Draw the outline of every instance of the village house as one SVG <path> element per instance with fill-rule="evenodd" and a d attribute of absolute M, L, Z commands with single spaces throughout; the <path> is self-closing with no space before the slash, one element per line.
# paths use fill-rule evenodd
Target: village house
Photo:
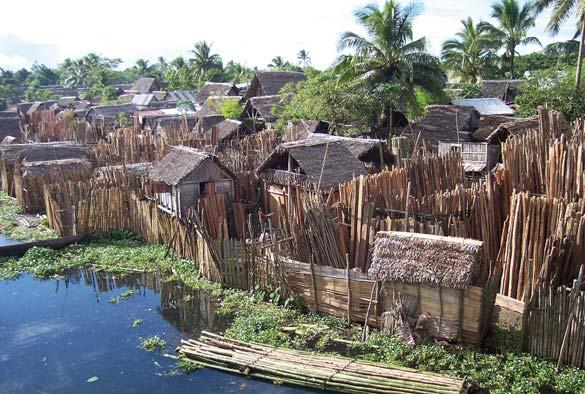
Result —
<path fill-rule="evenodd" d="M 279 118 L 274 112 L 277 107 L 282 105 L 293 96 L 290 94 L 285 96 L 280 95 L 264 96 L 253 97 L 246 101 L 241 117 L 243 119 L 250 119 L 251 121 L 253 130 L 256 131 L 263 129 L 265 126 L 275 122 Z"/>
<path fill-rule="evenodd" d="M 166 87 L 165 84 L 160 81 L 156 78 L 139 78 L 135 83 L 133 87 L 130 92 L 137 94 L 147 94 L 151 93 L 155 91 L 162 91 Z"/>
<path fill-rule="evenodd" d="M 282 144 L 277 147 L 256 170 L 257 176 L 264 184 L 263 205 L 267 213 L 277 212 L 284 206 L 295 204 L 294 191 L 297 187 L 307 190 L 319 190 L 326 194 L 336 190 L 339 184 L 358 176 L 376 172 L 383 164 L 392 164 L 392 158 L 385 143 L 381 140 L 332 136 L 324 134 L 311 134 L 306 139 Z"/>
<path fill-rule="evenodd" d="M 426 339 L 435 339 L 480 344 L 484 333 L 482 325 L 482 315 L 484 294 L 481 285 L 480 274 L 482 267 L 482 242 L 476 240 L 417 233 L 379 231 L 374 242 L 371 265 L 367 273 L 370 278 L 383 282 L 382 291 L 382 330 L 396 334 L 407 343 L 413 344 Z"/>
<path fill-rule="evenodd" d="M 155 195 L 159 208 L 179 217 L 186 217 L 189 210 L 197 207 L 198 198 L 216 194 L 227 194 L 227 201 L 233 200 L 234 196 L 235 184 L 237 180 L 236 176 L 218 160 L 216 156 L 198 149 L 181 146 L 173 146 L 170 152 L 162 160 L 155 164 L 149 174 L 149 178 L 154 184 Z"/>
<path fill-rule="evenodd" d="M 515 79 L 515 80 L 482 80 L 481 98 L 496 98 L 501 100 L 507 104 L 515 103 L 515 99 L 519 92 L 522 80 Z"/>
<path fill-rule="evenodd" d="M 473 141 L 471 133 L 478 128 L 480 120 L 480 115 L 474 108 L 469 106 L 447 105 L 432 105 L 426 107 L 424 117 L 413 124 L 411 128 L 407 128 L 403 133 L 411 138 L 413 147 L 417 143 L 419 148 L 425 145 L 432 151 L 438 151 L 439 142 L 454 143 L 469 142 Z"/>
<path fill-rule="evenodd" d="M 228 83 L 206 82 L 195 95 L 195 103 L 198 105 L 202 105 L 206 102 L 209 97 L 214 96 L 238 96 L 239 90 L 234 84 Z"/>
<path fill-rule="evenodd" d="M 250 98 L 260 96 L 273 96 L 281 93 L 281 89 L 289 83 L 294 84 L 305 80 L 306 78 L 305 74 L 301 72 L 289 72 L 267 71 L 256 72 L 247 90 L 246 95 L 242 97 L 242 102 L 247 102 Z"/>
<path fill-rule="evenodd" d="M 20 125 L 20 119 L 17 112 L 13 111 L 0 111 L 0 142 L 2 144 L 7 136 L 12 141 L 21 139 L 22 135 Z"/>

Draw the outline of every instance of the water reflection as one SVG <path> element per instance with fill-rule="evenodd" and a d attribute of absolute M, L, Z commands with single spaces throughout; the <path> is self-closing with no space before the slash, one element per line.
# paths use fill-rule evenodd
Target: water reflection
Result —
<path fill-rule="evenodd" d="M 164 354 L 174 354 L 174 349 L 181 339 L 196 336 L 202 329 L 222 331 L 226 322 L 216 314 L 217 303 L 207 295 L 181 286 L 175 282 L 163 282 L 157 276 L 140 273 L 123 276 L 89 270 L 77 270 L 69 273 L 59 280 L 39 281 L 26 274 L 16 281 L 0 281 L 0 393 L 176 393 L 185 392 L 208 393 L 300 393 L 306 390 L 280 386 L 204 369 L 192 374 L 182 374 L 175 361 Z M 167 341 L 167 347 L 160 353 L 149 353 L 139 348 L 140 340 L 153 335 L 159 335 Z M 135 289 L 138 294 L 117 304 L 108 302 L 111 297 L 117 296 L 129 289 Z M 132 322 L 136 319 L 142 320 L 142 325 L 133 328 Z M 98 377 L 96 382 L 88 382 L 89 377 Z"/>

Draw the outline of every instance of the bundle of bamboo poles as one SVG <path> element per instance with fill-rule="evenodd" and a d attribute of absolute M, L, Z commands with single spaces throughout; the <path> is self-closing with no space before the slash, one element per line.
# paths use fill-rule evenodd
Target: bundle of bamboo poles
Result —
<path fill-rule="evenodd" d="M 73 110 L 66 110 L 58 114 L 51 110 L 37 112 L 31 115 L 26 128 L 26 139 L 31 141 L 40 142 L 69 141 L 80 143 L 95 143 L 100 139 L 105 137 L 99 134 L 97 130 L 84 120 L 76 117 Z"/>
<path fill-rule="evenodd" d="M 499 263 L 503 268 L 500 293 L 504 295 L 525 301 L 541 282 L 546 281 L 559 285 L 566 284 L 576 277 L 580 265 L 585 254 L 585 200 L 568 204 L 565 200 L 541 196 L 535 196 L 528 193 L 516 193 L 511 198 L 509 215 L 502 232 L 502 242 L 499 254 Z"/>
<path fill-rule="evenodd" d="M 200 340 L 182 340 L 178 352 L 184 360 L 222 371 L 294 385 L 338 392 L 359 393 L 460 393 L 465 385 L 463 380 L 380 364 L 346 358 L 320 355 L 306 352 L 282 349 L 237 341 L 204 331 Z"/>

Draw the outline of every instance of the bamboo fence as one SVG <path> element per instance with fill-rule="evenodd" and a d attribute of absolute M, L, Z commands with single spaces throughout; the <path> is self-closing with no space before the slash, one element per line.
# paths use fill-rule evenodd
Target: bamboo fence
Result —
<path fill-rule="evenodd" d="M 219 370 L 272 381 L 330 391 L 352 393 L 461 393 L 464 386 L 464 380 L 452 378 L 395 367 L 391 367 L 386 364 L 374 363 L 347 358 L 328 356 L 293 350 L 282 349 L 237 341 L 204 331 L 200 340 L 182 340 L 177 352 L 185 359 L 204 366 Z"/>

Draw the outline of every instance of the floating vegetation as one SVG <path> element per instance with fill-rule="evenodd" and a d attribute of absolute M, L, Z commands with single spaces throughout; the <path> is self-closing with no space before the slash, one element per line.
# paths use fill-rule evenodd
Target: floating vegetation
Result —
<path fill-rule="evenodd" d="M 89 378 L 85 381 L 88 383 L 92 383 L 97 381 L 100 379 L 96 376 L 93 376 Z"/>
<path fill-rule="evenodd" d="M 47 226 L 46 217 L 31 217 L 32 220 L 28 220 L 25 222 L 34 222 L 27 225 L 20 224 L 16 217 L 21 213 L 21 209 L 15 199 L 9 196 L 4 192 L 0 192 L 0 235 L 5 236 L 17 241 L 33 241 L 57 238 L 57 233 L 52 229 Z"/>
<path fill-rule="evenodd" d="M 109 302 L 115 304 L 117 304 L 126 299 L 131 298 L 137 295 L 138 293 L 135 289 L 131 289 L 121 293 L 120 295 L 113 297 L 110 298 Z"/>
<path fill-rule="evenodd" d="M 145 339 L 141 342 L 140 347 L 145 350 L 151 352 L 153 352 L 157 350 L 163 350 L 166 345 L 166 341 L 159 337 L 160 336 L 154 335 L 156 336 L 152 336 Z"/>
<path fill-rule="evenodd" d="M 141 319 L 134 319 L 134 321 L 132 323 L 132 327 L 136 328 L 142 326 L 143 322 Z"/>

